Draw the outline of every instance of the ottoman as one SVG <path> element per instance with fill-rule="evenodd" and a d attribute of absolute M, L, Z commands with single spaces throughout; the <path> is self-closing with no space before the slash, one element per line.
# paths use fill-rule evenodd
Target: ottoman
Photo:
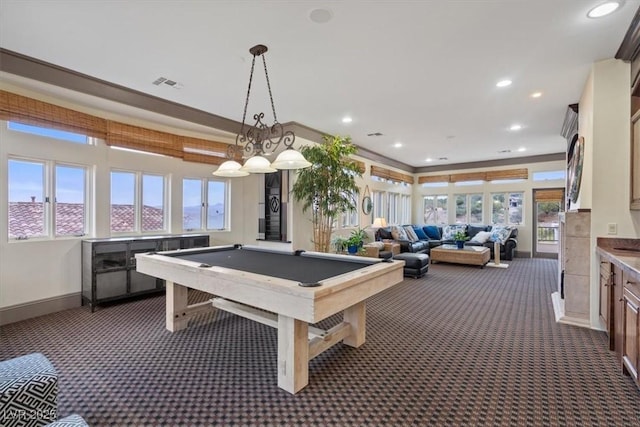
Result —
<path fill-rule="evenodd" d="M 404 276 L 408 276 L 416 278 L 419 278 L 423 276 L 427 273 L 429 265 L 429 255 L 425 254 L 413 253 L 405 252 L 393 256 L 394 260 L 405 260 L 404 272 Z"/>

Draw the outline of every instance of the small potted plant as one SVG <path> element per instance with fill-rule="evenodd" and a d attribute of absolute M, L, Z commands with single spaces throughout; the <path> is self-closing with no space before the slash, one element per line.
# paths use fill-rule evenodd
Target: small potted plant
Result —
<path fill-rule="evenodd" d="M 340 253 L 344 252 L 347 247 L 347 239 L 344 238 L 340 236 L 337 236 L 332 239 L 332 244 L 335 249 L 336 253 Z"/>
<path fill-rule="evenodd" d="M 453 234 L 453 238 L 456 243 L 458 249 L 463 249 L 464 247 L 464 243 L 467 239 L 466 233 L 464 231 L 458 230 Z"/>
<path fill-rule="evenodd" d="M 354 254 L 358 252 L 359 249 L 363 246 L 364 242 L 368 239 L 368 235 L 366 233 L 363 229 L 357 228 L 352 231 L 350 236 L 346 241 L 347 249 L 350 254 Z"/>

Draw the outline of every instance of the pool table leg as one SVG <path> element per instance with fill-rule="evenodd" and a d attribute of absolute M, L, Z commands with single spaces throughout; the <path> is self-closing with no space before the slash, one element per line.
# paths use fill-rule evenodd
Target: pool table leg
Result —
<path fill-rule="evenodd" d="M 183 313 L 188 305 L 188 301 L 187 297 L 188 293 L 188 288 L 170 281 L 166 281 L 166 327 L 169 331 L 173 332 L 186 329 L 188 325 L 188 317 L 181 316 L 179 313 Z"/>
<path fill-rule="evenodd" d="M 280 314 L 278 316 L 278 386 L 290 393 L 294 394 L 303 388 L 308 384 L 309 347 L 308 340 L 308 323 Z"/>
<path fill-rule="evenodd" d="M 343 339 L 343 343 L 353 347 L 359 347 L 364 344 L 366 337 L 366 303 L 362 301 L 344 310 L 343 316 L 344 322 L 351 324 L 351 334 Z"/>

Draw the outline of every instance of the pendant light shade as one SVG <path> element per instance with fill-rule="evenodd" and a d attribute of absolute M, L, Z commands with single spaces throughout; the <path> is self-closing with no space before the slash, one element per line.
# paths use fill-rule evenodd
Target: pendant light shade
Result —
<path fill-rule="evenodd" d="M 242 170 L 241 171 L 242 165 L 237 162 L 232 160 L 228 160 L 223 163 L 219 166 L 217 170 L 212 173 L 214 176 L 227 177 L 243 177 L 249 175 L 249 172 Z"/>
<path fill-rule="evenodd" d="M 256 155 L 246 160 L 244 166 L 239 170 L 249 173 L 272 173 L 277 171 L 277 169 L 273 168 L 270 163 L 269 160 L 264 157 Z"/>
<path fill-rule="evenodd" d="M 306 160 L 302 154 L 298 151 L 291 149 L 286 149 L 280 153 L 276 159 L 271 165 L 273 168 L 280 169 L 299 169 L 308 167 L 312 165 L 309 161 Z"/>

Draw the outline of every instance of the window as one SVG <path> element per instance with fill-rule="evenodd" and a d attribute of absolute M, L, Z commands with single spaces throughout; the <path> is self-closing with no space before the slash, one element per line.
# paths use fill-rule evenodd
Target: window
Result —
<path fill-rule="evenodd" d="M 111 232 L 134 232 L 136 221 L 135 210 L 136 174 L 131 172 L 114 172 L 111 173 L 111 204 L 110 208 L 111 222 Z"/>
<path fill-rule="evenodd" d="M 87 171 L 86 167 L 57 164 L 52 162 L 9 159 L 8 164 L 8 192 L 9 196 L 8 231 L 8 238 L 21 240 L 36 237 L 71 236 L 81 236 L 85 234 L 87 229 L 86 200 L 86 187 Z"/>
<path fill-rule="evenodd" d="M 340 217 L 341 217 L 341 227 L 359 227 L 359 208 L 360 206 L 359 199 L 360 201 L 359 192 L 354 192 L 352 197 L 354 202 L 355 210 L 342 213 Z"/>
<path fill-rule="evenodd" d="M 429 195 L 424 197 L 424 222 L 427 224 L 448 224 L 448 213 L 447 209 L 448 197 L 447 195 Z"/>
<path fill-rule="evenodd" d="M 164 200 L 164 177 L 157 175 L 148 175 L 144 174 L 142 177 L 142 214 L 141 227 L 142 231 L 157 231 L 165 229 Z"/>
<path fill-rule="evenodd" d="M 411 197 L 408 195 L 400 195 L 400 217 L 399 219 L 402 224 L 411 224 L 411 212 L 412 208 L 411 203 Z"/>
<path fill-rule="evenodd" d="M 184 231 L 198 230 L 202 229 L 202 218 L 204 205 L 203 203 L 202 190 L 203 184 L 201 179 L 183 179 L 183 217 L 182 226 Z"/>
<path fill-rule="evenodd" d="M 226 183 L 222 181 L 209 180 L 207 186 L 207 229 L 211 229 L 222 230 L 226 228 L 226 220 L 225 211 L 227 195 L 226 188 Z"/>
<path fill-rule="evenodd" d="M 467 210 L 467 195 L 462 195 L 455 195 L 454 198 L 456 207 L 455 216 L 455 223 L 468 223 Z"/>
<path fill-rule="evenodd" d="M 76 166 L 60 165 L 56 165 L 55 170 L 55 236 L 80 236 L 86 234 L 86 168 Z"/>
<path fill-rule="evenodd" d="M 165 211 L 165 190 L 164 177 L 159 175 L 145 174 L 137 172 L 111 171 L 111 232 L 134 232 L 161 231 L 166 230 Z"/>
<path fill-rule="evenodd" d="M 558 171 L 549 171 L 533 172 L 532 177 L 532 181 L 558 180 L 565 180 L 566 176 L 566 170 L 560 170 Z"/>
<path fill-rule="evenodd" d="M 455 196 L 456 206 L 456 223 L 483 224 L 483 194 L 460 194 Z"/>
<path fill-rule="evenodd" d="M 511 193 L 492 193 L 492 223 L 499 225 L 518 225 L 523 224 L 523 204 L 524 192 L 515 192 Z"/>
<path fill-rule="evenodd" d="M 9 230 L 8 235 L 9 239 L 26 239 L 32 237 L 44 237 L 47 233 L 46 227 L 45 192 L 45 163 L 9 159 L 8 164 L 8 179 L 9 211 L 8 220 Z"/>
<path fill-rule="evenodd" d="M 49 128 L 23 124 L 15 122 L 7 122 L 7 127 L 9 130 L 32 134 L 52 138 L 76 143 L 85 144 L 89 143 L 89 138 L 85 135 L 64 131 Z"/>
<path fill-rule="evenodd" d="M 388 223 L 391 223 L 387 216 L 385 197 L 386 193 L 379 191 L 372 191 L 373 213 L 373 218 L 383 218 L 387 219 Z"/>
<path fill-rule="evenodd" d="M 200 179 L 188 178 L 183 180 L 183 216 L 182 223 L 184 231 L 202 230 L 206 228 L 208 230 L 223 230 L 228 228 L 228 218 L 227 214 L 228 196 L 228 186 L 227 181 L 220 181 L 213 179 Z"/>
<path fill-rule="evenodd" d="M 473 180 L 471 181 L 458 181 L 454 183 L 454 186 L 467 186 L 482 185 L 484 181 L 480 180 Z"/>
<path fill-rule="evenodd" d="M 388 193 L 388 214 L 387 218 L 389 224 L 400 224 L 399 211 L 400 208 L 399 203 L 400 195 L 397 193 Z"/>

